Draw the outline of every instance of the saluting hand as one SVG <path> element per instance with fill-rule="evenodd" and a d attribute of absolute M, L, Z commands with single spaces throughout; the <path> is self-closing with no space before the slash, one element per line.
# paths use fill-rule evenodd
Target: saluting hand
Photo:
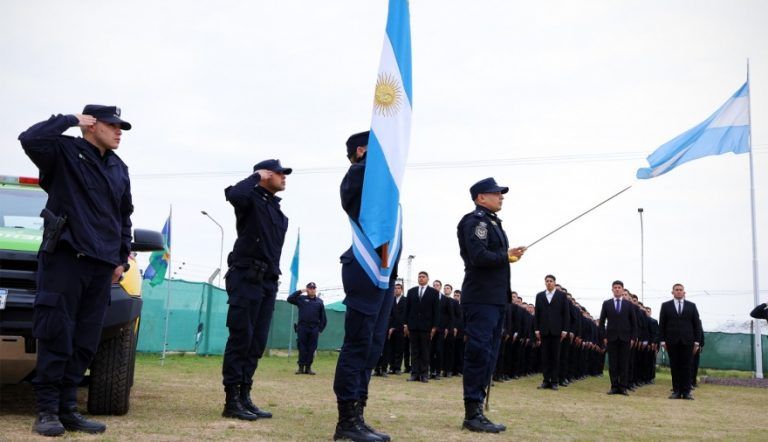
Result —
<path fill-rule="evenodd" d="M 253 172 L 259 175 L 261 181 L 262 180 L 263 180 L 271 178 L 271 177 L 274 172 L 271 171 L 266 169 L 260 169 Z"/>
<path fill-rule="evenodd" d="M 78 120 L 78 126 L 81 127 L 87 127 L 92 126 L 97 122 L 96 118 L 90 115 L 79 114 L 75 114 L 75 116 Z"/>

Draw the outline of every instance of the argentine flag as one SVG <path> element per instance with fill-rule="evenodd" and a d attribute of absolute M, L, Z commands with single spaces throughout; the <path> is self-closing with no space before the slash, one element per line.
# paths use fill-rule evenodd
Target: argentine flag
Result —
<path fill-rule="evenodd" d="M 399 254 L 401 241 L 401 223 L 400 190 L 405 170 L 410 139 L 412 100 L 411 49 L 409 5 L 407 0 L 390 0 L 385 37 L 375 89 L 371 129 L 369 138 L 359 220 L 360 226 L 352 222 L 353 238 L 353 252 L 375 285 L 383 289 L 388 288 L 392 269 Z M 382 260 L 376 249 L 383 246 L 386 250 L 386 263 Z"/>
<path fill-rule="evenodd" d="M 644 179 L 652 178 L 663 174 L 682 164 L 702 157 L 730 152 L 737 154 L 750 152 L 750 140 L 749 83 L 747 82 L 719 109 L 705 121 L 661 146 L 647 158 L 650 167 L 638 169 L 637 178 Z"/>

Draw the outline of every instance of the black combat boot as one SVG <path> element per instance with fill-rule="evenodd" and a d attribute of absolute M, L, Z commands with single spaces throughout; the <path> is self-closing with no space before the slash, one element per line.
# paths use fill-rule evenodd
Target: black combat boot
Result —
<path fill-rule="evenodd" d="M 316 375 L 316 372 L 312 371 L 311 366 L 311 364 L 305 366 L 305 374 L 312 375 Z"/>
<path fill-rule="evenodd" d="M 297 375 L 303 374 L 306 373 L 305 368 L 305 366 L 300 364 L 298 370 L 294 373 Z"/>
<path fill-rule="evenodd" d="M 78 412 L 76 406 L 72 406 L 68 408 L 60 410 L 59 419 L 64 427 L 68 431 L 79 431 L 93 434 L 102 433 L 106 430 L 106 425 L 100 422 L 86 419 L 83 415 Z"/>
<path fill-rule="evenodd" d="M 272 418 L 272 413 L 264 410 L 259 409 L 252 401 L 250 395 L 251 385 L 245 384 L 240 385 L 240 398 L 244 409 L 250 412 L 255 415 L 259 418 Z"/>
<path fill-rule="evenodd" d="M 505 426 L 494 424 L 483 415 L 482 402 L 465 401 L 465 419 L 463 423 L 463 427 L 471 431 L 479 432 L 496 433 L 507 430 Z"/>
<path fill-rule="evenodd" d="M 38 413 L 32 428 L 32 431 L 40 435 L 53 437 L 62 435 L 65 433 L 65 429 L 58 417 L 59 416 L 54 413 L 44 411 Z"/>
<path fill-rule="evenodd" d="M 383 439 L 368 431 L 361 423 L 358 413 L 358 406 L 356 401 L 340 401 L 337 403 L 338 407 L 339 418 L 334 435 L 334 440 L 350 440 L 356 442 L 382 442 Z"/>
<path fill-rule="evenodd" d="M 367 404 L 367 397 L 362 397 L 360 401 L 357 402 L 358 414 L 360 422 L 365 429 L 371 433 L 378 437 L 383 441 L 390 441 L 391 439 L 389 435 L 385 433 L 376 430 L 364 421 L 364 409 Z"/>
<path fill-rule="evenodd" d="M 252 413 L 245 408 L 240 397 L 240 390 L 239 385 L 225 385 L 225 406 L 221 416 L 225 417 L 251 421 L 257 420 L 258 416 Z"/>

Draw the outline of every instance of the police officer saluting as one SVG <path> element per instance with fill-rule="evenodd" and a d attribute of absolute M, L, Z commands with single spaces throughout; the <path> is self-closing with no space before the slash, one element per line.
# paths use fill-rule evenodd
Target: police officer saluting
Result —
<path fill-rule="evenodd" d="M 38 339 L 36 374 L 32 382 L 36 397 L 38 413 L 32 431 L 45 436 L 59 436 L 67 430 L 101 434 L 107 428 L 104 424 L 86 419 L 76 410 L 77 389 L 98 347 L 106 308 L 110 298 L 110 286 L 127 271 L 131 240 L 131 216 L 133 209 L 128 168 L 113 151 L 118 148 L 123 130 L 129 130 L 131 125 L 120 118 L 120 109 L 114 106 L 86 105 L 81 115 L 57 115 L 34 125 L 19 136 L 22 147 L 39 170 L 41 186 L 49 196 L 44 212 L 45 224 L 44 238 L 38 257 L 37 292 L 33 317 L 33 336 Z M 76 138 L 62 135 L 69 127 L 80 126 L 83 138 Z"/>
<path fill-rule="evenodd" d="M 299 350 L 298 369 L 296 374 L 304 374 L 315 375 L 316 373 L 311 368 L 313 361 L 314 354 L 317 348 L 319 334 L 323 331 L 327 324 L 327 320 L 324 305 L 322 300 L 316 296 L 316 285 L 313 281 L 307 284 L 305 289 L 299 290 L 288 296 L 287 302 L 297 306 L 299 311 L 299 318 L 297 330 L 298 350 Z M 305 291 L 306 295 L 302 295 Z"/>
<path fill-rule="evenodd" d="M 465 267 L 465 275 L 462 287 L 461 305 L 464 315 L 466 344 L 465 348 L 463 381 L 465 412 L 463 427 L 472 431 L 496 433 L 506 430 L 506 426 L 494 424 L 483 415 L 483 404 L 499 352 L 502 328 L 505 318 L 505 306 L 511 290 L 509 264 L 518 260 L 524 253 L 525 247 L 509 248 L 507 237 L 496 214 L 502 207 L 503 195 L 510 189 L 498 185 L 493 178 L 487 178 L 472 185 L 469 192 L 477 208 L 462 218 L 457 227 L 457 232 L 461 256 Z"/>
<path fill-rule="evenodd" d="M 222 370 L 226 397 L 223 416 L 247 420 L 272 417 L 271 413 L 260 409 L 252 402 L 250 395 L 255 371 L 265 349 L 269 329 L 273 313 L 278 285 L 280 257 L 289 220 L 280 210 L 280 199 L 274 194 L 285 189 L 286 177 L 293 169 L 282 167 L 279 160 L 271 159 L 255 164 L 252 175 L 236 184 L 225 189 L 225 197 L 235 209 L 237 237 L 232 251 L 228 256 L 229 269 L 225 277 L 229 306 L 226 324 L 229 330 L 229 336 L 226 344 Z"/>

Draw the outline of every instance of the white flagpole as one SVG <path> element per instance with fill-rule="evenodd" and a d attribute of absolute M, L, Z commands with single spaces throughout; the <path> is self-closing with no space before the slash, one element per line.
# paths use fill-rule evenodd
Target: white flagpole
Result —
<path fill-rule="evenodd" d="M 752 248 L 753 260 L 753 278 L 754 306 L 760 305 L 759 290 L 758 268 L 757 245 L 756 223 L 755 200 L 755 188 L 754 183 L 753 160 L 751 130 L 751 90 L 748 110 L 749 138 L 748 136 L 749 150 L 750 191 L 751 203 Z M 755 377 L 759 379 L 763 379 L 762 353 L 760 323 L 758 319 L 753 319 L 754 327 L 754 344 L 755 366 Z M 749 60 L 747 60 L 747 84 L 749 89 L 751 87 L 749 77 Z"/>
<path fill-rule="evenodd" d="M 168 345 L 168 332 L 170 308 L 171 294 L 172 262 L 172 254 L 170 248 L 170 244 L 167 244 L 169 253 L 168 266 L 166 270 L 167 293 L 165 313 L 165 326 L 163 342 L 163 348 L 161 360 L 161 366 L 164 366 L 165 357 Z M 168 223 L 169 227 L 168 238 L 170 243 L 170 238 L 172 231 L 172 205 L 171 203 L 169 214 Z"/>

